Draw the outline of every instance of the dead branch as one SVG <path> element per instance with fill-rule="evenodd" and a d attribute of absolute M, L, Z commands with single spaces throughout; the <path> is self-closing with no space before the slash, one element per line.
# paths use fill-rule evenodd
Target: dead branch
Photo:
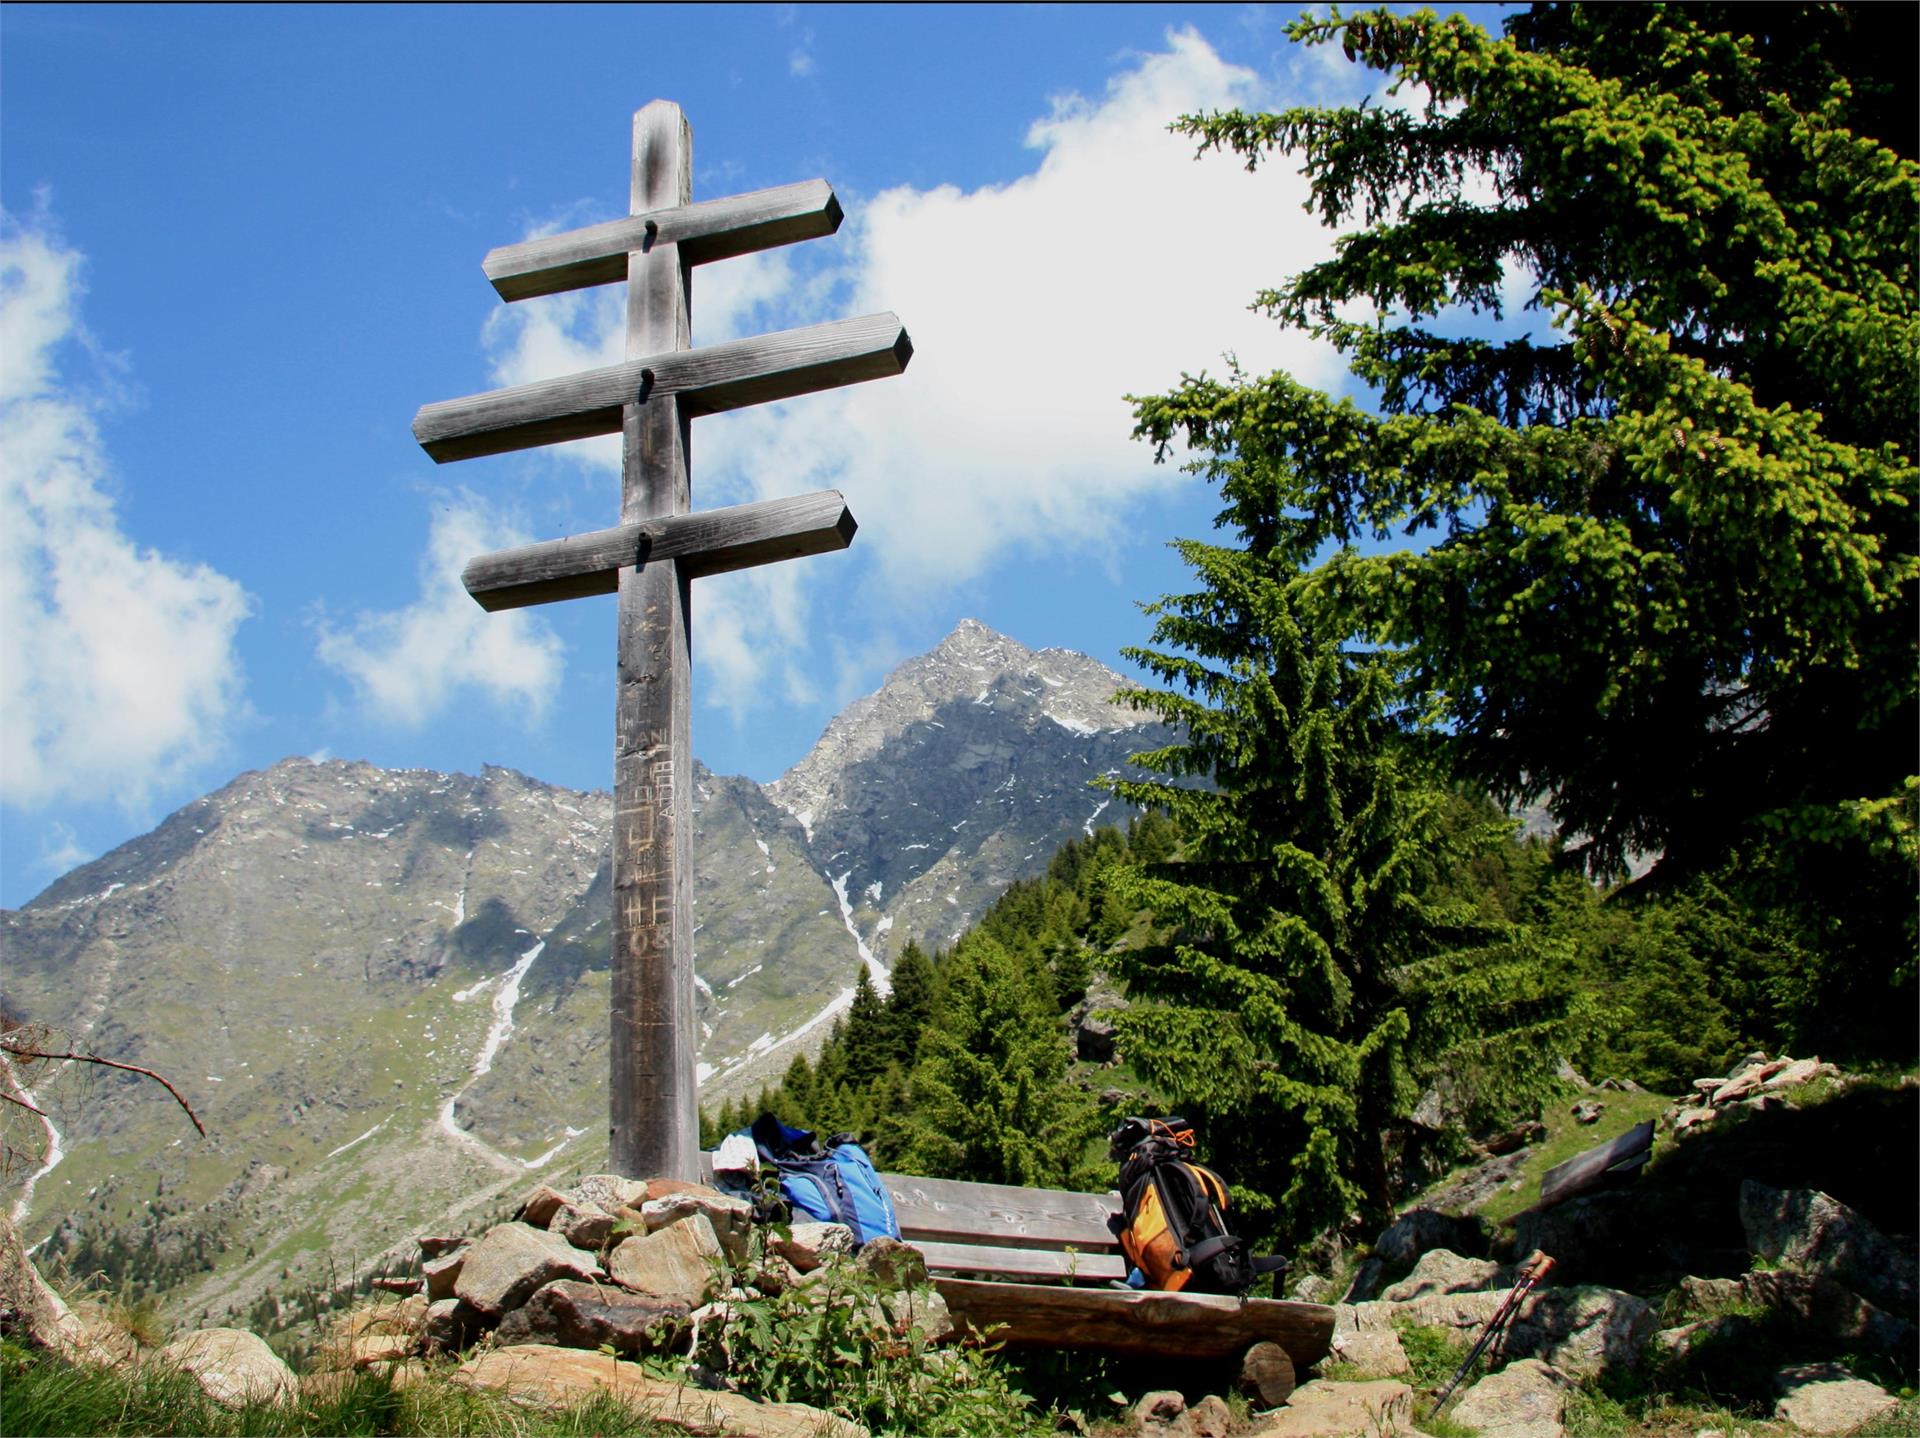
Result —
<path fill-rule="evenodd" d="M 0 1090 L 0 1099 L 13 1103 L 43 1118 L 47 1117 L 44 1111 L 24 1099 Z"/>
<path fill-rule="evenodd" d="M 50 1052 L 17 1045 L 0 1037 L 0 1051 L 17 1058 L 83 1062 L 135 1073 L 151 1079 L 162 1086 L 179 1103 L 202 1138 L 206 1133 L 204 1126 L 192 1107 L 170 1082 L 154 1071 L 137 1065 L 106 1059 L 97 1055 L 76 1051 Z"/>

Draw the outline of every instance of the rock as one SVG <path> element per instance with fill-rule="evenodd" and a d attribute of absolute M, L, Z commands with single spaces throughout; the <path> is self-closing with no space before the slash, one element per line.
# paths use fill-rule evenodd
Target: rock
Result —
<path fill-rule="evenodd" d="M 1543 1140 L 1546 1135 L 1546 1126 L 1538 1120 L 1529 1120 L 1484 1141 L 1480 1146 L 1486 1154 L 1498 1156 L 1508 1155 Z"/>
<path fill-rule="evenodd" d="M 1430 1294 L 1480 1291 L 1494 1286 L 1502 1274 L 1501 1266 L 1490 1259 L 1465 1258 L 1442 1247 L 1424 1252 L 1408 1277 L 1382 1291 L 1381 1300 L 1389 1302 L 1406 1302 Z"/>
<path fill-rule="evenodd" d="M 402 1277 L 376 1277 L 370 1280 L 370 1287 L 373 1291 L 387 1293 L 402 1297 L 407 1297 L 421 1294 L 424 1288 L 424 1282 L 422 1278 Z"/>
<path fill-rule="evenodd" d="M 568 1196 L 544 1184 L 535 1188 L 521 1204 L 515 1215 L 516 1220 L 536 1228 L 545 1229 L 549 1227 L 552 1217 L 569 1202 Z"/>
<path fill-rule="evenodd" d="M 649 1198 L 652 1186 L 648 1181 L 630 1179 L 603 1173 L 585 1176 L 572 1187 L 571 1201 L 579 1206 L 594 1206 L 616 1215 L 619 1208 L 625 1206 L 637 1209 Z"/>
<path fill-rule="evenodd" d="M 468 1245 L 463 1243 L 459 1248 L 425 1260 L 422 1265 L 427 1297 L 432 1301 L 452 1298 L 464 1263 Z"/>
<path fill-rule="evenodd" d="M 793 1224 L 787 1237 L 771 1237 L 767 1247 L 791 1264 L 802 1275 L 816 1271 L 830 1256 L 851 1254 L 855 1248 L 851 1229 L 841 1224 L 809 1222 Z"/>
<path fill-rule="evenodd" d="M 87 1326 L 43 1279 L 28 1256 L 17 1229 L 5 1214 L 0 1212 L 0 1335 L 49 1351 L 69 1361 L 78 1361 L 91 1344 Z"/>
<path fill-rule="evenodd" d="M 1456 1217 L 1427 1208 L 1416 1208 L 1401 1214 L 1377 1237 L 1371 1251 L 1396 1275 L 1410 1270 L 1423 1253 L 1436 1249 L 1446 1249 L 1454 1253 L 1485 1253 L 1485 1242 L 1477 1220 Z"/>
<path fill-rule="evenodd" d="M 1178 1391 L 1162 1390 L 1148 1393 L 1133 1406 L 1129 1416 L 1133 1431 L 1147 1438 L 1194 1438 L 1194 1428 L 1188 1416 L 1183 1396 Z"/>
<path fill-rule="evenodd" d="M 1188 1409 L 1188 1416 L 1196 1438 L 1228 1438 L 1233 1422 L 1232 1411 L 1224 1400 L 1213 1394 L 1207 1394 Z"/>
<path fill-rule="evenodd" d="M 1555 1075 L 1560 1081 L 1576 1089 L 1583 1090 L 1591 1089 L 1592 1085 L 1563 1057 L 1558 1062 Z"/>
<path fill-rule="evenodd" d="M 1681 1133 L 1710 1121 L 1715 1115 L 1714 1110 L 1710 1108 L 1688 1108 L 1679 1110 L 1671 1119 L 1671 1127 L 1675 1133 Z"/>
<path fill-rule="evenodd" d="M 578 1205 L 567 1202 L 554 1214 L 548 1225 L 551 1231 L 558 1233 L 572 1245 L 585 1251 L 597 1253 L 607 1242 L 612 1235 L 616 1222 L 613 1215 L 593 1205 Z"/>
<path fill-rule="evenodd" d="M 1910 1351 L 1915 1328 L 1908 1320 L 1882 1310 L 1841 1283 L 1822 1274 L 1789 1270 L 1768 1270 L 1749 1273 L 1737 1279 L 1686 1278 L 1674 1289 L 1669 1309 L 1676 1316 L 1714 1316 L 1736 1307 L 1762 1310 L 1783 1331 L 1813 1339 L 1839 1339 L 1890 1352 Z"/>
<path fill-rule="evenodd" d="M 1839 1364 L 1818 1364 L 1784 1368 L 1774 1375 L 1775 1388 L 1781 1395 L 1775 1407 L 1775 1417 L 1804 1433 L 1818 1435 L 1850 1434 L 1888 1416 L 1898 1407 L 1898 1401 L 1879 1386 L 1855 1377 Z"/>
<path fill-rule="evenodd" d="M 1335 1332 L 1331 1351 L 1338 1359 L 1351 1365 L 1367 1378 L 1397 1378 L 1411 1374 L 1411 1366 L 1397 1332 L 1390 1328 L 1361 1331 Z"/>
<path fill-rule="evenodd" d="M 405 1360 L 418 1352 L 430 1304 L 424 1296 L 411 1296 L 397 1303 L 367 1305 L 350 1311 L 332 1324 L 318 1356 L 338 1368 L 359 1369 Z"/>
<path fill-rule="evenodd" d="M 432 1259 L 469 1246 L 471 1240 L 465 1235 L 431 1235 L 418 1237 L 415 1241 L 423 1259 Z"/>
<path fill-rule="evenodd" d="M 640 1209 L 649 1233 L 657 1232 L 697 1214 L 704 1215 L 731 1260 L 736 1263 L 744 1262 L 748 1254 L 752 1230 L 753 1206 L 746 1200 L 721 1194 L 714 1190 L 701 1190 L 690 1186 L 687 1190 L 647 1200 Z"/>
<path fill-rule="evenodd" d="M 723 1287 L 719 1271 L 726 1255 L 710 1221 L 703 1213 L 696 1213 L 657 1232 L 623 1239 L 608 1255 L 607 1270 L 616 1282 L 636 1291 L 683 1303 L 690 1309 L 699 1307 Z"/>
<path fill-rule="evenodd" d="M 1523 1150 L 1489 1158 L 1458 1175 L 1443 1187 L 1429 1190 L 1425 1196 L 1427 1206 L 1442 1213 L 1474 1210 L 1514 1181 L 1531 1156 Z M 1475 1252 L 1475 1248 L 1456 1243 L 1444 1244 L 1457 1252 Z"/>
<path fill-rule="evenodd" d="M 601 1272 L 594 1256 L 568 1244 L 563 1237 L 516 1221 L 494 1226 L 468 1250 L 453 1289 L 455 1296 L 491 1319 L 520 1305 L 539 1288 L 561 1277 L 591 1280 Z"/>
<path fill-rule="evenodd" d="M 901 1241 L 883 1235 L 871 1239 L 861 1247 L 856 1262 L 859 1268 L 869 1273 L 886 1286 L 897 1289 L 904 1289 L 925 1286 L 929 1281 L 925 1259 L 918 1249 Z"/>
<path fill-rule="evenodd" d="M 561 1279 L 538 1290 L 525 1304 L 506 1315 L 496 1331 L 496 1340 L 503 1344 L 535 1343 L 596 1350 L 605 1345 L 626 1356 L 655 1352 L 670 1346 L 691 1311 L 685 1302 L 630 1291 L 608 1284 L 593 1284 Z"/>
<path fill-rule="evenodd" d="M 1497 1356 L 1509 1359 L 1536 1357 L 1582 1380 L 1607 1368 L 1632 1367 L 1655 1330 L 1657 1317 L 1649 1304 L 1633 1295 L 1594 1286 L 1537 1290 L 1524 1299 L 1499 1344 Z M 1402 1304 L 1375 1302 L 1336 1305 L 1333 1342 L 1337 1348 L 1348 1334 L 1392 1331 L 1395 1318 L 1418 1325 L 1451 1328 L 1471 1342 L 1505 1300 L 1510 1289 L 1487 1292 L 1432 1295 Z"/>
<path fill-rule="evenodd" d="M 1537 1359 L 1521 1359 L 1480 1380 L 1460 1398 L 1449 1414 L 1455 1422 L 1477 1430 L 1478 1438 L 1565 1438 L 1564 1416 L 1568 1395 L 1575 1385 L 1568 1375 Z"/>
<path fill-rule="evenodd" d="M 1087 1011 L 1074 1028 L 1076 1052 L 1078 1059 L 1084 1062 L 1105 1064 L 1115 1059 L 1117 1030 L 1111 1016 L 1113 1010 L 1102 1009 Z"/>
<path fill-rule="evenodd" d="M 1649 1235 L 1638 1194 L 1618 1190 L 1602 1190 L 1583 1194 L 1544 1210 L 1530 1210 L 1520 1215 L 1515 1226 L 1514 1251 L 1520 1255 L 1538 1250 L 1556 1257 L 1561 1282 L 1577 1282 L 1591 1276 L 1636 1271 L 1646 1258 L 1655 1235 Z"/>
<path fill-rule="evenodd" d="M 535 1344 L 501 1347 L 467 1361 L 454 1374 L 453 1381 L 463 1386 L 500 1391 L 518 1402 L 554 1409 L 577 1406 L 602 1392 L 645 1413 L 652 1422 L 694 1433 L 723 1433 L 744 1438 L 867 1438 L 867 1430 L 827 1412 L 797 1404 L 759 1404 L 738 1395 L 686 1387 L 653 1377 L 638 1364 L 580 1350 Z"/>
<path fill-rule="evenodd" d="M 1574 1104 L 1569 1111 L 1577 1122 L 1584 1125 L 1596 1123 L 1605 1113 L 1605 1104 L 1595 1100 L 1582 1100 Z"/>
<path fill-rule="evenodd" d="M 1714 1089 L 1710 1097 L 1711 1104 L 1717 1107 L 1744 1097 L 1758 1089 L 1764 1081 L 1786 1068 L 1791 1061 L 1787 1059 L 1768 1060 L 1762 1055 L 1756 1055 L 1735 1069 L 1725 1083 Z"/>
<path fill-rule="evenodd" d="M 1816 1057 L 1790 1062 L 1762 1082 L 1761 1088 L 1766 1091 L 1775 1091 L 1804 1083 L 1833 1071 L 1833 1066 L 1824 1064 Z"/>
<path fill-rule="evenodd" d="M 1686 1365 L 1715 1349 L 1723 1351 L 1744 1343 L 1751 1335 L 1756 1326 L 1755 1320 L 1743 1314 L 1725 1313 L 1659 1331 L 1654 1336 L 1654 1348 L 1666 1361 Z"/>
<path fill-rule="evenodd" d="M 1248 1432 L 1251 1438 L 1391 1438 L 1412 1433 L 1412 1389 L 1406 1383 L 1390 1380 L 1351 1383 L 1317 1379 L 1297 1388 L 1284 1408 L 1262 1416 Z"/>
<path fill-rule="evenodd" d="M 251 1332 L 229 1328 L 210 1328 L 191 1333 L 164 1346 L 156 1357 L 158 1362 L 191 1374 L 204 1392 L 222 1406 L 236 1407 L 249 1403 L 282 1404 L 298 1396 L 298 1384 L 290 1369 L 261 1338 Z"/>
<path fill-rule="evenodd" d="M 1273 1408 L 1286 1401 L 1296 1386 L 1296 1374 L 1290 1356 L 1278 1343 L 1263 1341 L 1249 1347 L 1243 1355 L 1235 1381 L 1235 1389 L 1258 1407 Z"/>
<path fill-rule="evenodd" d="M 422 1347 L 425 1352 L 457 1352 L 472 1343 L 485 1330 L 486 1320 L 479 1311 L 455 1298 L 448 1298 L 430 1303 L 423 1323 L 421 1337 Z"/>
<path fill-rule="evenodd" d="M 932 1286 L 901 1290 L 882 1299 L 883 1310 L 894 1333 L 903 1337 L 917 1326 L 925 1343 L 934 1344 L 944 1342 L 958 1331 L 946 1301 Z"/>
<path fill-rule="evenodd" d="M 1822 1273 L 1893 1313 L 1912 1314 L 1920 1297 L 1915 1258 L 1896 1247 L 1868 1221 L 1825 1193 L 1807 1189 L 1782 1191 L 1748 1180 L 1741 1185 L 1738 1208 L 1750 1251 L 1787 1266 Z"/>

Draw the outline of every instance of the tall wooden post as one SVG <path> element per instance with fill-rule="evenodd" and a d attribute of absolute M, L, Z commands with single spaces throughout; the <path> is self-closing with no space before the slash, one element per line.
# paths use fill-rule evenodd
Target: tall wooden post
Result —
<path fill-rule="evenodd" d="M 695 417 L 902 373 L 913 353 L 909 336 L 890 312 L 692 349 L 690 279 L 693 266 L 834 233 L 844 215 L 830 187 L 821 179 L 692 204 L 690 130 L 678 104 L 655 100 L 634 115 L 628 217 L 489 251 L 482 267 L 501 298 L 511 302 L 627 279 L 626 360 L 618 365 L 420 407 L 413 434 L 436 462 L 454 462 L 620 431 L 624 439 L 620 523 L 612 528 L 480 556 L 462 574 L 469 593 L 489 611 L 618 593 L 610 1059 L 610 1162 L 623 1176 L 695 1178 L 699 1160 L 691 866 L 690 595 L 694 578 L 846 548 L 857 528 L 840 494 L 831 490 L 691 513 L 690 428 Z"/>
<path fill-rule="evenodd" d="M 610 1138 L 612 1168 L 625 1175 L 695 1177 L 698 1147 L 693 956 L 691 938 L 690 578 L 677 560 L 622 567 L 619 572 L 611 959 Z M 622 523 L 635 523 L 688 511 L 690 419 L 676 395 L 651 392 L 651 375 L 643 375 L 643 393 L 623 407 Z M 632 360 L 690 348 L 690 266 L 682 261 L 679 244 L 657 240 L 629 254 L 626 357 Z M 634 114 L 630 213 L 637 215 L 684 206 L 691 200 L 691 132 L 678 104 L 656 100 Z"/>

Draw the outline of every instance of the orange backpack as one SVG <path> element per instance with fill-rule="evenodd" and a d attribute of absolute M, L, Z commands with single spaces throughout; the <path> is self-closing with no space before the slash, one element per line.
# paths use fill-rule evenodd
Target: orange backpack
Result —
<path fill-rule="evenodd" d="M 1110 1221 L 1125 1254 L 1153 1290 L 1243 1294 L 1256 1277 L 1256 1266 L 1242 1240 L 1228 1229 L 1225 1217 L 1229 1202 L 1226 1184 L 1211 1170 L 1189 1160 L 1195 1139 L 1191 1126 L 1179 1119 L 1160 1120 L 1129 1118 L 1112 1135 L 1114 1157 L 1123 1157 L 1119 1183 L 1124 1210 Z"/>

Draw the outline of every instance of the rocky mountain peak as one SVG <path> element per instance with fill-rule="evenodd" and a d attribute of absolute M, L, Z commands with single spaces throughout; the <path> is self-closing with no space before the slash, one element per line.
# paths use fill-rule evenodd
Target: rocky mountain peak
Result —
<path fill-rule="evenodd" d="M 914 725 L 929 723 L 943 707 L 958 702 L 997 710 L 1027 730 L 1047 720 L 1077 735 L 1116 732 L 1153 722 L 1152 718 L 1111 704 L 1111 695 L 1125 682 L 1112 670 L 1088 656 L 1056 647 L 1035 651 L 971 618 L 964 618 L 933 650 L 900 663 L 875 692 L 855 701 L 833 719 L 809 753 L 766 789 L 769 796 L 808 829 L 836 804 L 836 791 L 849 771 L 907 733 Z"/>

